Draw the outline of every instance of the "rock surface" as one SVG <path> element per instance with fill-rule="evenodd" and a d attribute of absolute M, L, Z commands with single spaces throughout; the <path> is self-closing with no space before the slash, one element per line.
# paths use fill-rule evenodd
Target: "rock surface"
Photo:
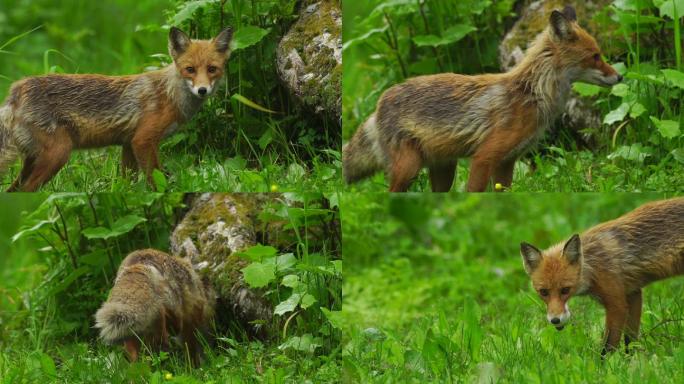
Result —
<path fill-rule="evenodd" d="M 189 258 L 195 269 L 212 282 L 218 297 L 217 316 L 225 315 L 224 311 L 230 311 L 229 317 L 237 319 L 243 326 L 254 334 L 264 336 L 267 332 L 261 325 L 269 324 L 273 316 L 272 305 L 262 296 L 263 292 L 249 288 L 243 279 L 240 270 L 247 265 L 246 261 L 238 257 L 236 253 L 255 244 L 256 238 L 254 220 L 264 203 L 269 199 L 268 195 L 252 194 L 202 194 L 192 202 L 191 208 L 174 230 L 170 238 L 172 254 Z"/>
<path fill-rule="evenodd" d="M 280 42 L 277 51 L 277 67 L 281 78 L 292 92 L 306 105 L 313 108 L 318 113 L 325 113 L 332 117 L 337 122 L 341 121 L 341 86 L 342 64 L 342 38 L 341 34 L 342 16 L 339 2 L 335 0 L 323 0 L 315 2 L 305 2 L 302 9 L 298 20 Z"/>

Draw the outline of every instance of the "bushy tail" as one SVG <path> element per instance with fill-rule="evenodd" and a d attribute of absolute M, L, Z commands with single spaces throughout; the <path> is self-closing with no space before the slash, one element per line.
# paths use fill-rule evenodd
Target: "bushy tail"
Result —
<path fill-rule="evenodd" d="M 349 143 L 346 144 L 343 149 L 343 172 L 346 183 L 352 183 L 364 179 L 383 169 L 384 165 L 382 150 L 379 144 L 378 137 L 379 133 L 377 129 L 375 114 L 372 114 L 353 136 Z"/>
<path fill-rule="evenodd" d="M 9 105 L 5 104 L 5 105 L 0 106 L 0 176 L 4 174 L 8 169 L 16 160 L 19 156 L 19 151 L 14 140 L 11 127 L 12 127 L 11 123 L 12 111 Z"/>
<path fill-rule="evenodd" d="M 156 298 L 148 292 L 154 292 L 154 288 L 147 279 L 147 277 L 138 273 L 125 274 L 118 276 L 109 298 L 95 314 L 95 327 L 100 329 L 100 337 L 105 343 L 114 344 L 131 337 L 140 336 L 154 329 L 159 318 L 162 306 L 161 299 Z"/>

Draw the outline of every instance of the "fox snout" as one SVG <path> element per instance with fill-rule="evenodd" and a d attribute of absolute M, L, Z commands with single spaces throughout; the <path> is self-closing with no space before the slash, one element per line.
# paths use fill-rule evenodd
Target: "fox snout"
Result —
<path fill-rule="evenodd" d="M 202 98 L 206 96 L 211 95 L 214 89 L 214 85 L 210 82 L 204 83 L 196 83 L 191 80 L 187 80 L 187 84 L 192 93 L 196 96 Z"/>
<path fill-rule="evenodd" d="M 570 311 L 566 302 L 559 305 L 552 305 L 550 302 L 547 308 L 547 319 L 558 331 L 562 330 L 569 319 L 571 315 Z"/>

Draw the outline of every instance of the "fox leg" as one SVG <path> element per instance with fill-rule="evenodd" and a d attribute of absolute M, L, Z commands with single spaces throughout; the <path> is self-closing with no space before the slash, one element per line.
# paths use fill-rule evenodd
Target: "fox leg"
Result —
<path fill-rule="evenodd" d="M 31 192 L 35 191 L 40 187 L 54 177 L 57 173 L 68 161 L 73 146 L 73 142 L 64 128 L 60 128 L 50 135 L 45 135 L 41 141 L 44 143 L 41 147 L 32 165 L 30 175 L 25 180 L 21 187 L 22 191 Z"/>
<path fill-rule="evenodd" d="M 506 160 L 500 163 L 496 168 L 494 174 L 494 183 L 500 183 L 503 187 L 508 188 L 511 186 L 513 177 L 514 167 L 516 160 L 514 157 L 514 159 Z"/>
<path fill-rule="evenodd" d="M 20 173 L 7 190 L 7 192 L 15 192 L 19 190 L 24 182 L 33 171 L 35 161 L 35 157 L 31 156 L 27 156 L 24 160 L 22 169 Z"/>
<path fill-rule="evenodd" d="M 158 157 L 158 147 L 165 130 L 176 120 L 176 114 L 169 110 L 160 110 L 153 113 L 149 113 L 141 117 L 131 142 L 132 151 L 140 169 L 144 171 L 148 182 L 151 186 L 155 185 L 152 176 L 153 171 L 160 168 Z"/>
<path fill-rule="evenodd" d="M 130 173 L 134 173 L 138 168 L 138 164 L 134 153 L 130 143 L 126 143 L 128 144 L 123 144 L 122 148 L 121 167 L 121 171 L 124 176 Z"/>
<path fill-rule="evenodd" d="M 627 349 L 630 342 L 637 339 L 639 334 L 640 321 L 642 309 L 642 291 L 640 289 L 632 293 L 627 296 L 628 314 L 625 332 L 625 345 Z"/>
<path fill-rule="evenodd" d="M 434 192 L 447 192 L 451 189 L 455 175 L 457 161 L 451 161 L 451 162 L 439 164 L 440 165 L 433 165 L 429 167 L 429 175 L 433 193 Z"/>
<path fill-rule="evenodd" d="M 619 344 L 627 319 L 628 311 L 627 301 L 625 296 L 611 297 L 609 301 L 603 301 L 606 308 L 606 328 L 605 343 L 602 355 L 615 350 Z"/>
<path fill-rule="evenodd" d="M 196 367 L 200 365 L 200 358 L 201 352 L 195 331 L 196 329 L 194 325 L 186 323 L 187 324 L 183 324 L 183 328 L 182 332 L 183 345 L 187 348 L 187 352 L 191 360 L 192 364 Z"/>
<path fill-rule="evenodd" d="M 124 348 L 128 356 L 129 361 L 133 362 L 137 361 L 139 354 L 141 346 L 140 342 L 135 336 L 129 338 L 124 341 Z"/>
<path fill-rule="evenodd" d="M 392 151 L 391 162 L 389 168 L 390 188 L 390 192 L 405 192 L 422 167 L 423 162 L 422 155 L 415 143 L 405 141 L 400 144 L 398 149 Z"/>

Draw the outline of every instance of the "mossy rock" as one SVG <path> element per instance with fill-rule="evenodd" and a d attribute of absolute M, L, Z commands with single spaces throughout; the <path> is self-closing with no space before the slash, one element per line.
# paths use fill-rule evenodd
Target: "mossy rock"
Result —
<path fill-rule="evenodd" d="M 341 112 L 341 96 L 342 48 L 341 31 L 342 15 L 339 2 L 332 0 L 323 0 L 314 2 L 309 1 L 304 3 L 298 20 L 283 38 L 279 44 L 277 52 L 277 66 L 281 78 L 287 85 L 291 92 L 307 106 L 312 108 L 318 113 L 324 113 L 332 117 L 336 121 L 340 122 Z"/>

